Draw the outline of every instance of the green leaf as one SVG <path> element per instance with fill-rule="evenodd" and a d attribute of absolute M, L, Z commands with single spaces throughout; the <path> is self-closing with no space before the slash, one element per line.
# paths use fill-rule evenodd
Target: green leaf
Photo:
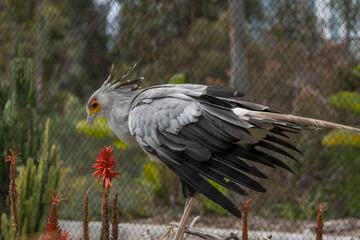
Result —
<path fill-rule="evenodd" d="M 360 64 L 356 67 L 355 68 L 353 71 L 353 72 L 356 76 L 360 77 Z"/>
<path fill-rule="evenodd" d="M 8 100 L 5 105 L 3 113 L 3 118 L 5 123 L 7 124 L 11 124 L 13 118 L 12 117 L 13 113 L 12 115 L 13 108 L 12 110 L 12 101 L 10 100 Z"/>
<path fill-rule="evenodd" d="M 99 119 L 95 119 L 93 125 L 88 124 L 87 120 L 83 120 L 77 123 L 76 128 L 77 131 L 81 133 L 84 133 L 90 136 L 95 136 L 101 138 L 107 136 L 112 133 L 112 132 L 108 126 L 107 122 L 105 118 L 97 118 Z"/>
<path fill-rule="evenodd" d="M 119 139 L 116 139 L 113 144 L 118 148 L 122 149 L 126 149 L 127 147 L 127 145 Z"/>
<path fill-rule="evenodd" d="M 168 83 L 171 84 L 181 84 L 185 83 L 186 77 L 186 75 L 182 73 L 178 73 L 180 74 L 174 74 L 176 75 L 172 76 Z"/>
<path fill-rule="evenodd" d="M 336 94 L 330 96 L 329 99 L 329 103 L 334 106 L 337 107 L 344 109 L 349 110 L 355 113 L 360 113 L 360 94 L 356 92 L 343 91 Z"/>
<path fill-rule="evenodd" d="M 335 130 L 329 133 L 323 138 L 322 143 L 323 145 L 328 146 L 360 146 L 360 135 L 358 135 L 346 132 Z"/>
<path fill-rule="evenodd" d="M 160 174 L 155 162 L 147 162 L 149 163 L 145 164 L 143 170 L 144 178 L 150 182 L 159 184 L 160 183 L 159 176 Z"/>

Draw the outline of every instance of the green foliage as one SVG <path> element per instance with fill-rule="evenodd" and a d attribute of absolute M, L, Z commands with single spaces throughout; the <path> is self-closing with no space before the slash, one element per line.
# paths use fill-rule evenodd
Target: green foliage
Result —
<path fill-rule="evenodd" d="M 56 189 L 59 178 L 59 166 L 57 166 L 58 155 L 57 150 L 55 145 L 51 145 L 52 122 L 49 118 L 43 128 L 41 125 L 36 108 L 36 93 L 34 85 L 34 75 L 33 71 L 34 65 L 32 60 L 24 58 L 21 50 L 19 50 L 19 57 L 10 62 L 11 70 L 10 78 L 1 83 L 0 96 L 0 110 L 1 114 L 0 127 L 1 133 L 0 137 L 1 153 L 1 158 L 4 159 L 7 152 L 10 147 L 17 151 L 22 153 L 22 165 L 17 168 L 18 176 L 16 180 L 19 191 L 18 205 L 20 225 L 22 234 L 34 233 L 41 231 L 45 223 L 46 215 L 51 203 L 48 198 L 49 188 Z M 9 182 L 8 173 L 9 166 L 4 161 L 0 161 L 0 178 L 5 183 Z M 7 233 L 12 231 L 8 221 L 5 221 L 5 210 L 1 220 L 2 230 Z M 5 193 L 0 200 L 1 209 L 6 209 L 5 200 Z M 7 192 L 6 188 L 9 184 L 1 184 L 1 192 Z M 43 133 L 39 130 L 44 128 Z"/>
<path fill-rule="evenodd" d="M 334 106 L 338 108 L 350 111 L 357 114 L 360 114 L 360 95 L 358 92 L 342 91 L 341 92 L 334 94 L 329 97 L 329 103 Z M 322 140 L 322 144 L 326 146 L 360 146 L 360 137 L 358 134 L 354 134 L 342 131 L 332 131 L 326 135 Z M 360 77 L 360 65 L 358 65 L 353 71 L 356 76 Z"/>
<path fill-rule="evenodd" d="M 115 139 L 113 143 L 114 145 L 114 146 L 120 149 L 126 149 L 127 147 L 127 145 L 125 143 L 118 139 L 116 139 L 116 141 Z"/>
<path fill-rule="evenodd" d="M 76 128 L 76 129 L 78 132 L 87 134 L 89 136 L 95 136 L 101 138 L 102 138 L 111 134 L 112 132 L 108 126 L 107 122 L 105 118 L 99 118 L 94 120 L 93 125 L 88 124 L 87 120 L 83 120 L 77 123 Z"/>
<path fill-rule="evenodd" d="M 157 184 L 159 184 L 160 180 L 159 176 L 160 174 L 160 173 L 157 167 L 156 168 L 156 163 L 150 161 L 144 165 L 144 171 L 143 169 L 144 178 L 150 182 Z"/>
<path fill-rule="evenodd" d="M 143 166 L 143 171 L 142 176 L 136 179 L 136 182 L 143 187 L 149 189 L 153 189 L 150 192 L 156 196 L 161 196 L 163 192 L 164 188 L 163 183 L 162 185 L 162 180 L 158 164 L 154 162 L 150 161 L 146 161 L 148 162 Z"/>
<path fill-rule="evenodd" d="M 103 138 L 107 136 L 111 136 L 114 140 L 113 141 L 113 145 L 121 149 L 126 149 L 127 145 L 119 139 L 115 137 L 111 130 L 108 126 L 107 122 L 105 118 L 99 118 L 94 120 L 93 125 L 88 124 L 87 120 L 82 120 L 80 121 L 76 124 L 76 128 L 77 132 L 84 133 L 89 136 L 94 136 L 99 138 Z"/>
<path fill-rule="evenodd" d="M 4 159 L 7 154 L 10 147 L 20 153 L 21 151 L 24 161 L 29 157 L 35 157 L 39 148 L 39 143 L 41 135 L 40 130 L 41 126 L 39 122 L 39 118 L 36 111 L 36 103 L 33 70 L 33 61 L 24 57 L 21 48 L 18 53 L 18 57 L 14 60 L 10 62 L 11 70 L 9 79 L 2 79 L 0 85 L 0 159 Z M 9 183 L 9 165 L 4 161 L 0 161 L 0 179 L 5 183 Z M 5 193 L 0 195 L 0 210 L 6 209 L 5 201 L 8 190 L 8 184 L 0 184 L 0 193 Z"/>
<path fill-rule="evenodd" d="M 50 144 L 51 141 L 52 123 L 49 118 L 45 124 L 45 128 L 42 137 L 42 142 L 40 146 L 39 159 L 36 164 L 33 158 L 29 158 L 25 165 L 23 165 L 17 168 L 18 174 L 16 181 L 19 191 L 18 205 L 20 225 L 22 235 L 26 235 L 32 233 L 42 232 L 45 224 L 47 214 L 50 210 L 51 202 L 49 198 L 50 189 L 57 189 L 59 181 L 60 175 L 59 155 L 55 145 Z M 1 223 L 3 228 L 5 229 L 9 221 L 5 221 Z M 9 229 L 5 231 L 12 231 Z"/>
<path fill-rule="evenodd" d="M 335 193 L 336 196 L 342 196 L 342 209 L 338 215 L 344 215 L 348 214 L 354 217 L 358 217 L 360 210 L 360 202 L 356 200 L 360 189 L 358 183 L 360 180 L 359 174 L 360 169 L 359 158 L 360 135 L 342 131 L 330 131 L 322 140 L 322 144 L 328 147 L 329 159 L 333 159 L 330 169 L 336 173 L 337 179 L 337 183 L 335 184 L 330 183 L 332 190 L 324 189 L 324 195 L 328 195 L 328 192 Z M 329 99 L 329 103 L 334 106 L 352 112 L 356 114 L 360 114 L 360 94 L 356 92 L 344 91 L 331 95 Z M 353 71 L 356 76 L 360 77 L 360 64 Z M 329 180 L 333 181 L 334 177 Z M 332 196 L 328 196 L 328 198 L 332 198 Z"/>
<path fill-rule="evenodd" d="M 36 102 L 33 71 L 33 64 L 32 60 L 24 58 L 23 55 L 22 50 L 19 50 L 19 57 L 10 62 L 11 68 L 11 72 L 9 81 L 5 80 L 1 87 L 1 96 L 0 108 L 2 119 L 0 125 L 2 134 L 0 138 L 4 149 L 2 149 L 2 154 L 5 154 L 10 146 L 15 149 L 16 149 L 26 156 L 34 156 L 36 153 L 36 147 L 39 141 L 39 128 L 38 117 L 36 111 Z"/>
<path fill-rule="evenodd" d="M 282 0 L 280 7 L 276 8 L 275 18 L 278 23 L 273 25 L 271 31 L 273 35 L 278 38 L 287 38 L 291 39 L 302 38 L 314 40 L 314 38 L 319 38 L 320 36 L 316 28 L 317 24 L 317 20 L 315 12 L 311 6 L 304 3 L 295 4 L 290 0 Z M 271 0 L 269 4 L 278 4 L 278 1 Z M 301 20 L 299 23 L 299 18 Z"/>
<path fill-rule="evenodd" d="M 222 1 L 214 2 L 192 2 L 188 1 L 182 2 L 178 1 L 170 2 L 154 2 L 140 1 L 136 3 L 128 0 L 122 2 L 121 14 L 123 21 L 121 21 L 118 34 L 122 36 L 126 35 L 126 38 L 120 38 L 120 41 L 115 44 L 114 52 L 119 53 L 115 59 L 119 59 L 122 62 L 137 61 L 139 56 L 143 56 L 142 60 L 138 69 L 142 69 L 146 70 L 146 80 L 151 84 L 155 84 L 164 83 L 164 80 L 169 79 L 173 76 L 175 72 L 186 74 L 188 80 L 192 82 L 201 83 L 205 82 L 206 77 L 210 76 L 218 78 L 224 78 L 225 72 L 230 67 L 229 46 L 227 8 L 227 3 Z M 148 39 L 148 41 L 143 41 L 143 39 Z"/>
<path fill-rule="evenodd" d="M 1 216 L 1 230 L 2 238 L 7 240 L 8 239 L 16 239 L 16 234 L 14 230 L 13 232 L 12 225 L 11 221 L 9 221 L 5 213 L 2 213 Z"/>
<path fill-rule="evenodd" d="M 327 148 L 326 157 L 330 160 L 328 170 L 327 169 L 329 177 L 325 188 L 323 188 L 321 193 L 324 199 L 328 199 L 334 202 L 338 207 L 333 208 L 332 214 L 339 216 L 351 216 L 356 218 L 360 218 L 360 202 L 358 201 L 358 197 L 360 189 L 359 183 L 360 179 L 359 170 L 360 172 L 360 152 L 358 146 L 335 146 Z"/>
<path fill-rule="evenodd" d="M 334 106 L 343 109 L 348 110 L 355 113 L 360 113 L 360 95 L 358 92 L 354 92 L 344 91 L 331 95 L 329 98 L 329 103 Z"/>
<path fill-rule="evenodd" d="M 353 72 L 356 76 L 360 78 L 360 63 L 358 66 L 354 68 Z"/>
<path fill-rule="evenodd" d="M 186 75 L 181 73 L 177 74 L 176 74 L 173 76 L 171 78 L 168 82 L 170 84 L 181 84 L 185 83 L 186 79 Z"/>
<path fill-rule="evenodd" d="M 352 146 L 360 146 L 360 135 L 350 133 L 341 131 L 340 131 L 335 130 L 330 132 L 323 138 L 322 143 L 323 145 L 328 146 L 345 146 L 343 145 Z"/>
<path fill-rule="evenodd" d="M 36 60 L 35 69 L 36 76 L 41 80 L 42 89 L 38 98 L 46 100 L 47 104 L 40 106 L 44 110 L 52 111 L 63 105 L 61 94 L 52 94 L 54 82 L 64 85 L 72 86 L 74 91 L 81 95 L 97 85 L 96 81 L 107 74 L 107 69 L 102 67 L 111 63 L 107 58 L 108 53 L 107 48 L 108 36 L 105 31 L 106 25 L 106 17 L 108 10 L 104 5 L 98 4 L 91 0 L 78 0 L 76 5 L 71 0 L 57 1 L 53 0 L 45 1 L 29 0 L 25 3 L 20 0 L 5 0 L 0 3 L 1 10 L 0 19 L 1 24 L 0 47 L 0 75 L 4 75 L 9 72 L 7 61 L 16 57 L 16 47 L 21 46 L 26 46 L 25 55 Z M 83 82 L 87 82 L 84 88 Z M 63 88 L 57 88 L 59 92 Z M 48 98 L 48 94 L 53 96 Z"/>

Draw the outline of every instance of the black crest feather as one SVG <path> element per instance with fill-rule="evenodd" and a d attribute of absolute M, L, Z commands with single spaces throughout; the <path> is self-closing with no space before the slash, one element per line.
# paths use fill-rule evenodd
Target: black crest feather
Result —
<path fill-rule="evenodd" d="M 138 84 L 145 78 L 141 77 L 134 79 L 130 79 L 125 81 L 121 83 L 129 74 L 136 66 L 136 62 L 135 64 L 128 68 L 125 72 L 125 73 L 115 80 L 114 79 L 114 74 L 115 76 L 117 72 L 113 73 L 114 69 L 114 64 L 112 65 L 108 79 L 104 82 L 104 86 L 105 86 L 110 89 L 122 91 L 120 92 L 128 92 L 136 90 L 140 88 Z"/>
<path fill-rule="evenodd" d="M 117 85 L 119 83 L 128 76 L 131 71 L 136 67 L 137 63 L 135 63 L 135 64 L 127 69 L 123 75 L 122 75 L 117 79 L 113 81 L 111 81 L 111 86 Z M 126 81 L 120 85 L 120 86 L 128 82 L 129 84 L 130 80 L 129 80 L 127 81 Z M 113 64 L 111 71 L 112 72 L 113 70 L 113 66 L 114 66 Z M 111 73 L 110 74 L 111 76 Z"/>

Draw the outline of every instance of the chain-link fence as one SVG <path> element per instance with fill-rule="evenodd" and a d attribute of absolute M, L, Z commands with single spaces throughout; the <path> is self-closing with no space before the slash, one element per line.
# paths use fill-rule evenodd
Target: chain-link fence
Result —
<path fill-rule="evenodd" d="M 99 151 L 105 145 L 114 145 L 117 163 L 116 170 L 122 172 L 118 179 L 113 179 L 110 196 L 119 191 L 120 239 L 142 239 L 141 235 L 147 228 L 156 240 L 166 229 L 169 222 L 179 220 L 183 210 L 184 200 L 178 178 L 162 164 L 148 161 L 143 151 L 135 147 L 127 147 L 112 134 L 104 121 L 95 122 L 95 128 L 87 125 L 85 108 L 89 97 L 108 76 L 113 62 L 115 78 L 136 62 L 138 64 L 129 77 L 145 76 L 142 88 L 156 84 L 173 83 L 194 83 L 218 86 L 235 87 L 245 93 L 245 100 L 262 104 L 286 113 L 331 121 L 359 127 L 360 85 L 360 0 L 310 0 L 306 1 L 286 0 L 199 1 L 181 0 L 170 1 L 94 0 L 61 1 L 51 0 L 1 0 L 0 5 L 0 64 L 1 94 L 0 98 L 1 158 L 5 160 L 10 148 L 22 153 L 16 173 L 19 194 L 18 202 L 20 222 L 24 233 L 43 232 L 51 201 L 49 189 L 55 188 L 69 200 L 59 203 L 58 212 L 62 228 L 69 230 L 74 240 L 81 238 L 84 201 L 87 189 L 94 185 L 89 194 L 90 237 L 98 238 L 100 231 L 102 193 L 101 186 L 92 175 L 96 171 L 92 166 Z M 326 221 L 324 231 L 327 239 L 360 239 L 360 136 L 336 131 L 306 131 L 300 135 L 290 134 L 293 144 L 302 151 L 302 155 L 293 152 L 299 162 L 285 160 L 297 174 L 280 169 L 262 168 L 268 179 L 259 181 L 268 189 L 266 194 L 250 191 L 247 197 L 239 197 L 225 189 L 220 189 L 239 206 L 248 199 L 253 199 L 249 211 L 249 239 L 262 238 L 272 234 L 273 239 L 315 239 L 316 214 L 319 203 L 328 202 L 328 211 L 323 215 Z M 227 235 L 231 232 L 241 232 L 241 220 L 233 217 L 220 207 L 201 196 L 192 212 L 193 216 L 201 215 L 195 226 L 215 229 L 213 233 Z M 8 196 L 9 164 L 0 161 L 0 199 L 2 235 L 5 239 L 10 213 L 10 201 Z"/>

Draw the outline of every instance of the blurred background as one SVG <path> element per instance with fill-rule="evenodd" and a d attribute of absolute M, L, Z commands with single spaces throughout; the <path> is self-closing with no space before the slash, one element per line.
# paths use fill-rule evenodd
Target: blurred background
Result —
<path fill-rule="evenodd" d="M 62 202 L 58 214 L 60 219 L 81 221 L 83 216 L 83 201 L 88 187 L 96 185 L 89 193 L 90 221 L 100 221 L 101 187 L 91 175 L 96 171 L 92 167 L 99 151 L 105 145 L 113 145 L 121 177 L 113 180 L 112 194 L 119 190 L 120 222 L 163 224 L 179 220 L 184 204 L 179 182 L 175 175 L 160 164 L 149 162 L 141 149 L 127 147 L 112 134 L 104 121 L 98 121 L 92 129 L 87 123 L 85 107 L 89 97 L 108 76 L 112 63 L 119 75 L 136 62 L 137 66 L 129 77 L 146 77 L 142 87 L 166 83 L 194 83 L 237 88 L 245 93 L 244 99 L 266 105 L 286 113 L 327 120 L 358 127 L 360 123 L 360 1 L 356 0 L 228 0 L 173 0 L 117 0 L 1 0 L 0 7 L 0 154 L 3 160 L 11 148 L 23 154 L 17 164 L 17 179 L 20 217 L 24 231 L 30 233 L 43 231 L 45 219 L 50 206 L 49 188 L 56 189 L 69 201 Z M 313 233 L 318 204 L 327 201 L 329 209 L 325 217 L 331 223 L 325 231 L 330 235 L 360 237 L 360 136 L 321 130 L 292 136 L 293 142 L 304 154 L 296 155 L 300 163 L 287 161 L 297 175 L 278 169 L 266 169 L 269 180 L 260 182 L 269 190 L 265 195 L 250 191 L 246 198 L 232 195 L 230 191 L 220 189 L 239 205 L 249 198 L 253 199 L 249 215 L 249 229 L 260 231 L 291 232 L 298 234 Z M 240 229 L 242 223 L 205 198 L 200 198 L 192 214 L 203 216 L 196 224 L 220 228 Z M 9 202 L 8 198 L 9 164 L 0 160 L 0 211 L 3 237 L 9 224 Z M 134 236 L 140 236 L 142 232 L 133 232 Z"/>

